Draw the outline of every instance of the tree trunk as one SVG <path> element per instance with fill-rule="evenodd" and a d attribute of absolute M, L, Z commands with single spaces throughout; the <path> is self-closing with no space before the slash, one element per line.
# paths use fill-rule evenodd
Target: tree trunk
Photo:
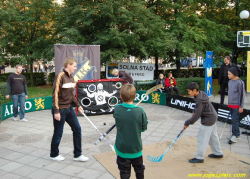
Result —
<path fill-rule="evenodd" d="M 180 68 L 180 60 L 179 53 L 177 49 L 175 49 L 175 54 L 176 60 L 175 58 L 176 62 L 177 76 L 177 78 L 180 78 L 181 77 Z"/>
<path fill-rule="evenodd" d="M 158 55 L 155 55 L 155 65 L 154 78 L 155 80 L 158 76 Z"/>
<path fill-rule="evenodd" d="M 34 59 L 32 57 L 30 60 L 30 78 L 31 86 L 34 86 L 34 82 L 33 73 L 33 63 Z"/>

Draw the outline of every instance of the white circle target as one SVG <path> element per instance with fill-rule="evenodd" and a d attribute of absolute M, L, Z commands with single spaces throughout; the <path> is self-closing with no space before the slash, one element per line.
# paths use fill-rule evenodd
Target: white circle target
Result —
<path fill-rule="evenodd" d="M 120 82 L 119 82 L 115 83 L 115 85 L 116 89 L 120 89 L 122 87 L 122 83 Z"/>
<path fill-rule="evenodd" d="M 117 104 L 118 104 L 118 98 L 115 96 L 111 96 L 108 100 L 108 105 L 113 107 L 114 106 Z M 116 102 L 113 102 L 114 101 Z"/>
<path fill-rule="evenodd" d="M 95 92 L 96 90 L 96 86 L 94 84 L 90 84 L 88 87 L 89 92 Z"/>
<path fill-rule="evenodd" d="M 91 101 L 88 97 L 84 97 L 81 101 L 82 106 L 87 107 L 91 105 Z"/>

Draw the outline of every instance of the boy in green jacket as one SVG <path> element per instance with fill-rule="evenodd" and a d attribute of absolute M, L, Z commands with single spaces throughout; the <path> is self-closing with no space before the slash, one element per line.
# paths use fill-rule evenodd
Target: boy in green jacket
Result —
<path fill-rule="evenodd" d="M 131 172 L 131 165 L 133 166 L 136 174 L 137 179 L 144 179 L 144 173 L 145 167 L 143 163 L 142 151 L 142 147 L 141 132 L 144 132 L 147 128 L 148 120 L 145 112 L 142 108 L 137 106 L 133 104 L 134 98 L 135 100 L 136 91 L 135 87 L 131 84 L 126 84 L 121 88 L 120 93 L 123 103 L 115 106 L 115 111 L 113 115 L 115 119 L 116 123 L 117 131 L 116 139 L 114 147 L 117 154 L 117 164 L 120 171 L 120 178 L 125 179 L 130 178 Z"/>

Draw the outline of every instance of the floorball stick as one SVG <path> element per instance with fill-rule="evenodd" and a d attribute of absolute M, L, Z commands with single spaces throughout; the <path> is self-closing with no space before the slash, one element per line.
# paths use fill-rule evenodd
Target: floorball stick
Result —
<path fill-rule="evenodd" d="M 226 120 L 221 134 L 219 140 L 221 140 L 223 134 L 228 120 L 230 115 L 230 110 L 229 112 Z"/>
<path fill-rule="evenodd" d="M 159 84 L 151 88 L 147 91 L 145 95 L 136 105 L 137 106 L 150 94 L 155 91 L 161 88 L 162 88 L 162 84 Z M 101 140 L 102 142 L 102 140 L 109 132 L 113 130 L 113 128 L 117 125 L 115 124 L 105 132 L 94 144 L 97 145 Z"/>
<path fill-rule="evenodd" d="M 180 136 L 183 132 L 184 130 L 183 128 L 181 131 L 174 140 L 164 153 L 164 154 L 158 157 L 154 157 L 149 155 L 147 157 L 148 160 L 152 162 L 158 162 L 162 161 L 162 160 L 164 156 L 175 142 Z"/>
<path fill-rule="evenodd" d="M 103 135 L 98 129 L 91 121 L 86 115 L 85 113 L 82 113 L 84 116 L 96 130 L 102 137 Z M 113 151 L 115 151 L 114 148 L 108 140 L 104 137 L 105 141 L 108 143 L 112 150 Z"/>

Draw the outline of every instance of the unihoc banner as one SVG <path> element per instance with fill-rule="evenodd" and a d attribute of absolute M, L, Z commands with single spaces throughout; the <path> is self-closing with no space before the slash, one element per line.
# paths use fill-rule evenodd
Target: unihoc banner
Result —
<path fill-rule="evenodd" d="M 231 116 L 228 106 L 226 105 L 221 104 L 212 102 L 213 105 L 218 114 L 218 120 L 223 121 L 221 122 L 226 122 L 230 124 L 231 124 Z M 247 129 L 250 129 L 250 110 L 246 109 L 245 110 L 244 108 L 242 113 L 240 113 L 239 119 L 240 123 L 240 127 Z"/>
<path fill-rule="evenodd" d="M 136 63 L 119 63 L 118 67 L 119 71 L 124 71 L 130 75 L 133 79 L 134 81 L 138 81 L 153 80 L 154 76 L 154 64 Z"/>
<path fill-rule="evenodd" d="M 52 107 L 52 97 L 50 96 L 51 97 L 47 97 L 31 98 L 26 100 L 25 103 L 25 113 L 30 112 L 42 110 L 51 109 Z M 13 103 L 11 102 L 9 103 L 8 103 L 1 105 L 1 119 L 2 121 L 8 118 L 13 116 Z"/>
<path fill-rule="evenodd" d="M 56 44 L 55 47 L 55 75 L 56 75 L 62 71 L 63 65 L 64 62 L 66 58 L 71 57 L 75 58 L 77 61 L 77 69 L 75 73 L 73 74 L 75 82 L 79 80 L 98 79 L 100 79 L 100 45 L 76 45 L 60 44 Z"/>
<path fill-rule="evenodd" d="M 134 101 L 135 102 L 139 102 L 143 98 L 142 103 L 148 103 L 161 105 L 165 105 L 166 103 L 166 93 L 154 92 L 150 94 L 147 97 L 146 95 L 146 91 L 136 91 L 136 97 Z"/>
<path fill-rule="evenodd" d="M 205 72 L 205 92 L 208 96 L 212 96 L 212 72 L 213 56 L 213 52 L 209 51 L 207 51 L 206 54 L 206 61 L 205 65 L 206 63 L 205 69 L 206 67 Z"/>
<path fill-rule="evenodd" d="M 166 98 L 166 105 L 171 107 L 175 108 L 189 112 L 193 112 L 194 109 L 196 104 L 193 98 L 189 98 L 176 95 L 167 95 Z"/>

